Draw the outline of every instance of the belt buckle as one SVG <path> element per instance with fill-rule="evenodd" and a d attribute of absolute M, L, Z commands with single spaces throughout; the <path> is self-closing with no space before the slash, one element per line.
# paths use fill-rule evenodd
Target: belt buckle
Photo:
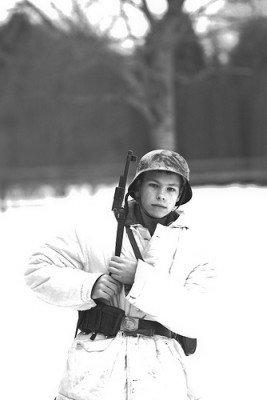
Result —
<path fill-rule="evenodd" d="M 133 332 L 137 330 L 138 328 L 139 323 L 139 319 L 137 318 L 131 317 L 125 316 L 127 317 L 124 317 L 121 323 L 121 330 L 125 332 Z"/>

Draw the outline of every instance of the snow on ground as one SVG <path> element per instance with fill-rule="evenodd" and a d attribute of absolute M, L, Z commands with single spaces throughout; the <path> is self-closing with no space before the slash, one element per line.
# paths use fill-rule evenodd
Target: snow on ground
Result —
<path fill-rule="evenodd" d="M 207 241 L 210 257 L 219 272 L 216 288 L 210 298 L 207 316 L 207 334 L 200 340 L 197 354 L 187 358 L 192 375 L 194 386 L 203 392 L 203 400 L 247 400 L 264 397 L 266 346 L 265 341 L 267 330 L 265 325 L 266 311 L 267 259 L 266 254 L 267 188 L 263 187 L 234 185 L 223 187 L 195 187 L 192 201 L 183 208 L 199 231 L 199 239 Z M 47 199 L 39 203 L 27 201 L 19 206 L 14 204 L 0 214 L 0 231 L 2 268 L 0 293 L 1 299 L 2 328 L 0 334 L 2 346 L 1 366 L 1 397 L 6 400 L 22 399 L 33 400 L 53 400 L 64 368 L 68 349 L 74 336 L 76 317 L 76 313 L 42 303 L 25 287 L 23 274 L 29 255 L 46 236 L 50 235 L 57 226 L 63 223 L 73 208 L 79 208 L 81 203 L 92 210 L 94 216 L 96 208 L 102 207 L 111 208 L 114 188 L 101 188 L 91 197 L 83 190 L 65 199 Z"/>

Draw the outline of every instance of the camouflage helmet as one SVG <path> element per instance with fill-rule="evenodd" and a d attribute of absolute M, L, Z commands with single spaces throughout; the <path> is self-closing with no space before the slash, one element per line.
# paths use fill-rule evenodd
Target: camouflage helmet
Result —
<path fill-rule="evenodd" d="M 191 199 L 192 195 L 192 190 L 189 181 L 189 167 L 186 161 L 182 156 L 177 153 L 173 151 L 159 149 L 161 150 L 157 150 L 151 151 L 144 155 L 140 160 L 137 167 L 135 175 L 133 179 L 128 188 L 128 193 L 132 198 L 136 199 L 136 185 L 140 176 L 144 173 L 148 171 L 155 171 L 159 170 L 172 172 L 182 177 L 183 183 L 181 194 L 176 204 L 178 206 L 186 203 Z"/>

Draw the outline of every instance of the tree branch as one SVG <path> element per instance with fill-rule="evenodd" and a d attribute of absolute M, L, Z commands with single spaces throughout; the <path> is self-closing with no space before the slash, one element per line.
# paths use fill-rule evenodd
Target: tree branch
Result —
<path fill-rule="evenodd" d="M 15 11 L 18 10 L 26 10 L 28 9 L 32 11 L 38 15 L 41 19 L 48 27 L 54 29 L 52 30 L 58 31 L 58 29 L 54 23 L 51 20 L 44 12 L 31 2 L 27 0 L 23 0 L 22 2 L 18 3 L 17 4 L 14 9 Z"/>
<path fill-rule="evenodd" d="M 147 2 L 147 0 L 142 0 L 141 6 L 139 8 L 143 13 L 147 19 L 152 28 L 155 23 L 155 19 L 149 9 Z"/>

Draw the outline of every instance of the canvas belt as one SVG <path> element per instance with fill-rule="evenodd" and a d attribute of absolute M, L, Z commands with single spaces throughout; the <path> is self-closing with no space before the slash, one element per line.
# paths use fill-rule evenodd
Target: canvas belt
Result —
<path fill-rule="evenodd" d="M 127 316 L 122 319 L 121 324 L 120 330 L 127 334 L 128 335 L 132 336 L 136 336 L 139 334 L 147 336 L 159 335 L 169 337 L 167 338 L 172 338 L 174 337 L 174 333 L 159 323 L 155 321 L 141 319 Z"/>

